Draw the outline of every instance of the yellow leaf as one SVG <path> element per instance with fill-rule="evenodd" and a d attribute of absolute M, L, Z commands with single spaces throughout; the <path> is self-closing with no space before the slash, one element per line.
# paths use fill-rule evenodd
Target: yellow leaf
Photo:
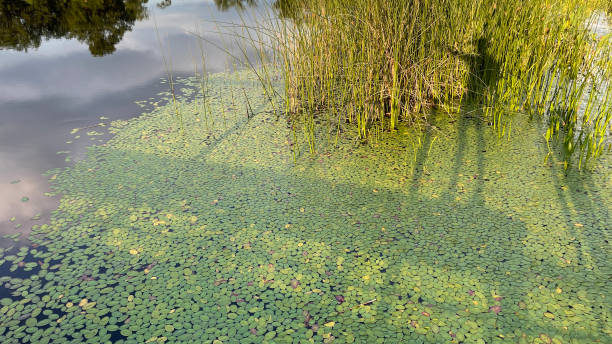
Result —
<path fill-rule="evenodd" d="M 335 324 L 336 323 L 332 321 L 324 324 L 326 325 L 324 326 L 329 327 L 333 327 Z"/>
<path fill-rule="evenodd" d="M 87 310 L 92 308 L 98 303 L 94 302 L 90 302 L 82 306 L 82 308 L 83 310 Z"/>
<path fill-rule="evenodd" d="M 66 306 L 67 308 L 71 308 L 74 304 L 72 302 L 68 302 L 67 304 L 66 302 Z"/>
<path fill-rule="evenodd" d="M 129 253 L 133 255 L 139 254 L 137 253 L 139 252 L 135 249 L 130 249 Z"/>
<path fill-rule="evenodd" d="M 583 227 L 584 225 L 579 223 L 575 223 L 575 226 L 578 227 Z"/>
<path fill-rule="evenodd" d="M 555 318 L 554 314 L 553 314 L 549 312 L 545 312 L 544 315 L 546 317 L 550 319 L 554 319 Z"/>
<path fill-rule="evenodd" d="M 556 293 L 559 294 L 562 292 L 562 289 L 558 287 L 556 289 Z"/>
<path fill-rule="evenodd" d="M 82 299 L 79 303 L 80 308 L 81 307 L 88 303 L 88 299 L 86 298 Z"/>

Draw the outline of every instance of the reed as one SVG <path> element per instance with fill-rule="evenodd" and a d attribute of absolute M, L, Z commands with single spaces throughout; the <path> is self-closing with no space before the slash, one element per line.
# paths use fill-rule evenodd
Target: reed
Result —
<path fill-rule="evenodd" d="M 162 41 L 157 23 L 155 16 L 153 16 L 155 28 L 156 36 L 159 46 L 165 73 L 170 90 L 171 99 L 175 116 L 178 121 L 178 127 L 181 132 L 184 133 L 184 129 L 183 116 L 180 107 L 180 103 L 177 99 L 177 93 L 175 88 L 175 84 L 172 65 L 172 56 L 170 51 L 166 52 Z"/>
<path fill-rule="evenodd" d="M 610 84 L 612 67 L 610 35 L 599 37 L 591 31 L 598 14 L 606 13 L 608 2 L 597 0 L 369 0 L 305 0 L 298 3 L 284 2 L 280 14 L 291 18 L 273 29 L 280 40 L 275 52 L 285 81 L 285 111 L 293 122 L 303 128 L 304 138 L 311 153 L 316 150 L 315 122 L 325 122 L 336 131 L 336 138 L 346 127 L 354 127 L 357 137 L 364 141 L 375 139 L 383 131 L 396 131 L 399 125 L 414 125 L 426 121 L 433 108 L 440 108 L 452 116 L 467 102 L 479 105 L 485 118 L 501 137 L 509 136 L 512 116 L 519 115 L 544 118 L 549 126 L 545 141 L 555 140 L 562 143 L 569 161 L 577 161 L 579 167 L 603 153 L 609 136 L 612 107 Z M 262 39 L 250 37 L 252 42 Z"/>
<path fill-rule="evenodd" d="M 206 58 L 204 46 L 204 42 L 200 39 L 196 39 L 197 44 L 199 49 L 199 55 L 200 59 L 199 64 L 194 60 L 195 78 L 198 82 L 202 99 L 199 112 L 204 118 L 206 130 L 210 132 L 213 128 L 212 129 L 209 121 L 210 115 L 208 93 L 209 93 L 208 74 L 206 66 Z M 198 68 L 198 64 L 201 66 L 201 74 L 199 73 Z"/>

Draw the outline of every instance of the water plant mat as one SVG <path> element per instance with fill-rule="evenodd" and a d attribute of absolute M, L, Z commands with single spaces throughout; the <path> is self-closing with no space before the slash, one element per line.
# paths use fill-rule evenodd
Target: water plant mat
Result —
<path fill-rule="evenodd" d="M 524 129 L 509 141 L 499 139 L 477 115 L 445 117 L 420 134 L 421 145 L 410 144 L 416 138 L 403 129 L 370 147 L 341 139 L 338 149 L 293 158 L 291 147 L 297 147 L 286 121 L 272 113 L 253 76 L 242 72 L 233 76 L 215 75 L 210 78 L 209 115 L 202 116 L 201 101 L 192 100 L 197 81 L 184 79 L 179 122 L 171 101 L 133 120 L 113 122 L 114 138 L 103 145 L 91 147 L 86 158 L 65 169 L 49 173 L 56 191 L 63 197 L 50 223 L 34 228 L 28 245 L 2 251 L 0 266 L 11 273 L 0 278 L 4 297 L 0 301 L 0 343 L 125 342 L 266 343 L 448 343 L 610 343 L 612 339 L 612 267 L 610 235 L 612 204 L 612 164 L 607 156 L 591 172 L 565 171 L 556 153 L 544 164 L 547 148 L 538 123 L 515 123 Z"/>

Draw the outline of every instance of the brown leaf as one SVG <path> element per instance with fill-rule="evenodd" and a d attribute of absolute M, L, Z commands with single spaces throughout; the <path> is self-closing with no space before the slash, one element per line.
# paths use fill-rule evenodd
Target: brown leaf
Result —
<path fill-rule="evenodd" d="M 500 313 L 501 311 L 501 306 L 497 305 L 496 305 L 489 307 L 489 311 L 492 312 L 494 312 L 496 315 Z"/>
<path fill-rule="evenodd" d="M 304 319 L 304 325 L 308 327 L 311 325 L 309 323 L 312 318 L 308 311 L 306 310 L 303 311 Z"/>
<path fill-rule="evenodd" d="M 251 334 L 256 335 L 257 335 L 257 331 L 256 328 L 250 328 L 250 330 L 249 330 Z"/>
<path fill-rule="evenodd" d="M 335 298 L 339 304 L 343 304 L 341 303 L 345 302 L 345 300 L 343 296 L 344 295 L 336 295 Z"/>
<path fill-rule="evenodd" d="M 296 279 L 292 279 L 290 284 L 293 289 L 296 289 L 300 284 L 300 282 Z"/>

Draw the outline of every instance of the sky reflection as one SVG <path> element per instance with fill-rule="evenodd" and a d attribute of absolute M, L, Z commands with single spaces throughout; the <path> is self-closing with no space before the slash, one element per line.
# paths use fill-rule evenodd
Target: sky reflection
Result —
<path fill-rule="evenodd" d="M 49 212 L 57 207 L 57 198 L 43 196 L 44 192 L 50 191 L 48 181 L 41 175 L 44 171 L 67 165 L 66 157 L 71 155 L 73 161 L 84 155 L 88 145 L 99 143 L 104 136 L 88 137 L 84 132 L 78 140 L 69 134 L 72 128 L 84 127 L 101 122 L 100 116 L 109 117 L 105 122 L 138 116 L 143 110 L 133 102 L 155 96 L 159 92 L 167 90 L 167 85 L 160 84 L 160 78 L 165 77 L 162 59 L 162 46 L 175 75 L 194 74 L 194 59 L 199 62 L 200 54 L 196 38 L 188 32 L 199 31 L 208 40 L 223 44 L 223 38 L 216 34 L 218 21 L 240 23 L 243 17 L 248 21 L 255 9 L 247 8 L 246 13 L 239 14 L 235 9 L 220 12 L 213 1 L 190 0 L 177 2 L 163 9 L 157 8 L 154 1 L 148 4 L 148 19 L 135 22 L 132 31 L 127 31 L 112 54 L 101 57 L 92 56 L 87 45 L 76 40 L 54 39 L 42 42 L 39 48 L 26 51 L 0 50 L 0 247 L 9 246 L 9 241 L 1 237 L 18 231 L 27 233 L 33 223 L 44 223 L 48 218 Z M 234 62 L 228 55 L 206 43 L 205 51 L 208 72 L 223 71 Z M 35 215 L 41 213 L 41 220 L 29 220 Z M 60 151 L 71 151 L 67 154 L 56 154 Z M 30 199 L 26 202 L 21 202 L 24 196 Z M 16 179 L 19 183 L 11 184 Z M 16 229 L 17 224 L 23 225 Z"/>

